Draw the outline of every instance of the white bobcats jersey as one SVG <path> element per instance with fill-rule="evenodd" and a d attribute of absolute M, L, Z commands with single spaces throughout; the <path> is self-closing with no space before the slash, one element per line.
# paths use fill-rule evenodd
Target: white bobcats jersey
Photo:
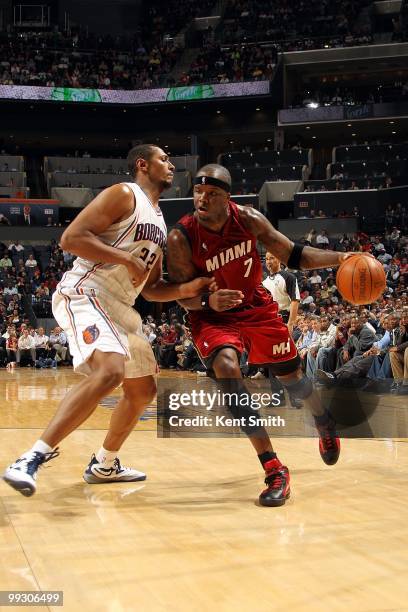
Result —
<path fill-rule="evenodd" d="M 141 188 L 135 183 L 124 183 L 134 192 L 135 202 L 135 208 L 130 217 L 112 225 L 104 232 L 98 236 L 101 241 L 116 248 L 130 252 L 136 257 L 140 257 L 152 269 L 158 258 L 164 252 L 167 236 L 167 230 L 163 215 L 159 208 L 155 208 Z M 71 270 L 65 273 L 60 282 L 57 289 L 74 293 L 96 295 L 100 293 L 109 294 L 121 302 L 132 305 L 141 291 L 147 279 L 137 287 L 133 287 L 127 268 L 123 265 L 98 263 L 78 257 L 74 262 Z"/>

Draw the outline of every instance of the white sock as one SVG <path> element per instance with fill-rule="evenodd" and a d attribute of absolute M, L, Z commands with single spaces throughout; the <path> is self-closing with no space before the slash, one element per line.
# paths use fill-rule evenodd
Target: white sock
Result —
<path fill-rule="evenodd" d="M 102 446 L 96 454 L 96 458 L 99 464 L 100 463 L 109 463 L 113 462 L 117 455 L 117 451 L 111 451 L 107 450 Z"/>
<path fill-rule="evenodd" d="M 50 446 L 44 442 L 40 439 L 36 441 L 31 450 L 33 452 L 40 452 L 44 454 L 47 453 L 51 452 L 54 448 Z"/>

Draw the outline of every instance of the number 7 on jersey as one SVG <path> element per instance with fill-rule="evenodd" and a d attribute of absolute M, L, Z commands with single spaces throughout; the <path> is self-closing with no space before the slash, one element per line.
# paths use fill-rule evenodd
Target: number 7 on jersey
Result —
<path fill-rule="evenodd" d="M 252 257 L 244 261 L 244 266 L 246 266 L 246 270 L 244 276 L 244 277 L 248 277 L 249 276 L 253 261 Z"/>

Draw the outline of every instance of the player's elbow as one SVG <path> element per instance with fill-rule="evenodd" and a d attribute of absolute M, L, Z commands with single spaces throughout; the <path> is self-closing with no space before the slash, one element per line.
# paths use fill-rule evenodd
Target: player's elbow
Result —
<path fill-rule="evenodd" d="M 59 243 L 61 248 L 65 251 L 70 251 L 72 247 L 73 242 L 71 234 L 71 233 L 67 228 L 62 235 Z"/>

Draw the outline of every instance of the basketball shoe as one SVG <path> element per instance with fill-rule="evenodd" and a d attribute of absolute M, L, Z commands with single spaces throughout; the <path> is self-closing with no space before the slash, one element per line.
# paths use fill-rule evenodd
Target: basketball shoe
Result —
<path fill-rule="evenodd" d="M 328 413 L 322 417 L 315 417 L 315 422 L 319 435 L 319 449 L 321 457 L 327 465 L 334 465 L 338 460 L 340 453 L 340 441 L 336 431 L 336 423 L 333 417 Z"/>
<path fill-rule="evenodd" d="M 265 481 L 267 488 L 262 491 L 259 497 L 259 503 L 264 506 L 268 506 L 272 507 L 284 505 L 290 494 L 290 477 L 288 468 L 282 464 L 277 457 L 266 462 L 264 466 L 266 476 Z"/>
<path fill-rule="evenodd" d="M 122 466 L 118 457 L 116 457 L 113 461 L 109 462 L 98 463 L 94 453 L 89 464 L 83 475 L 85 481 L 90 484 L 96 484 L 116 482 L 129 482 L 142 481 L 146 480 L 146 474 L 131 468 Z"/>
<path fill-rule="evenodd" d="M 3 480 L 12 487 L 26 497 L 32 496 L 36 490 L 36 485 L 37 473 L 40 466 L 59 455 L 58 448 L 48 453 L 43 453 L 36 451 L 29 451 L 20 456 L 15 462 L 8 467 L 3 475 Z"/>

